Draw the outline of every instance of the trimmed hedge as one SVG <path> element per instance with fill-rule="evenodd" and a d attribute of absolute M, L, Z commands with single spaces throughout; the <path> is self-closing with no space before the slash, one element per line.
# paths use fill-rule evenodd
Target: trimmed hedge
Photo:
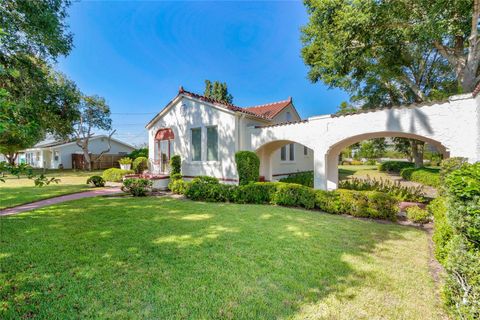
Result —
<path fill-rule="evenodd" d="M 293 173 L 284 178 L 280 179 L 280 182 L 290 183 L 294 183 L 299 184 L 313 188 L 314 184 L 314 178 L 313 171 L 310 171 L 306 172 Z"/>
<path fill-rule="evenodd" d="M 298 184 L 278 183 L 276 190 L 271 201 L 272 204 L 287 206 L 302 207 L 308 209 L 313 209 L 315 206 L 315 193 L 314 189 Z"/>
<path fill-rule="evenodd" d="M 437 260 L 441 263 L 443 263 L 448 253 L 447 245 L 450 240 L 452 236 L 452 229 L 449 224 L 446 217 L 447 208 L 446 201 L 446 197 L 438 197 L 430 202 L 426 209 L 433 215 L 434 225 L 433 240 L 435 244 L 435 256 Z"/>
<path fill-rule="evenodd" d="M 415 167 L 414 163 L 410 162 L 402 161 L 385 161 L 378 166 L 378 171 L 389 172 L 399 173 L 402 169 L 406 168 Z"/>
<path fill-rule="evenodd" d="M 195 200 L 214 202 L 228 202 L 262 204 L 272 204 L 309 209 L 316 208 L 328 213 L 339 214 L 348 214 L 358 217 L 395 220 L 398 209 L 398 203 L 395 198 L 385 193 L 374 191 L 363 191 L 341 190 L 329 191 L 317 190 L 297 184 L 278 182 L 252 182 L 246 185 L 237 186 L 221 184 L 216 178 L 202 176 L 196 178 L 189 182 L 185 182 L 177 177 L 168 185 L 174 193 L 184 193 L 186 197 Z"/>
<path fill-rule="evenodd" d="M 234 191 L 236 186 L 232 185 L 220 184 L 218 179 L 212 177 L 204 176 L 200 176 L 195 178 L 190 182 L 186 184 L 185 191 L 185 196 L 193 200 L 198 200 L 212 202 L 217 202 L 234 201 Z"/>
<path fill-rule="evenodd" d="M 121 182 L 124 176 L 128 174 L 132 174 L 135 172 L 132 170 L 124 170 L 117 168 L 112 168 L 105 170 L 102 174 L 102 178 L 106 181 L 117 182 Z"/>
<path fill-rule="evenodd" d="M 423 167 L 421 168 L 405 168 L 400 171 L 400 175 L 405 179 L 410 181 L 414 181 L 422 184 L 434 187 L 439 187 L 441 184 L 440 172 L 439 174 L 440 169 L 427 168 Z"/>
<path fill-rule="evenodd" d="M 235 154 L 235 160 L 237 168 L 239 179 L 239 185 L 245 185 L 251 182 L 257 182 L 259 179 L 259 173 L 260 161 L 258 157 L 255 152 L 249 151 L 240 151 Z"/>
<path fill-rule="evenodd" d="M 428 208 L 434 214 L 435 228 L 434 238 L 435 246 L 435 255 L 445 268 L 446 274 L 445 284 L 443 290 L 445 301 L 456 318 L 461 319 L 480 319 L 480 163 L 472 164 L 464 163 L 463 159 L 456 159 L 451 161 L 445 161 L 441 171 L 445 198 L 439 198 L 431 203 Z"/>
<path fill-rule="evenodd" d="M 180 155 L 175 155 L 171 157 L 170 162 L 170 174 L 172 175 L 177 174 L 181 174 L 181 159 Z"/>
<path fill-rule="evenodd" d="M 398 203 L 396 199 L 384 193 L 375 191 L 360 191 L 346 190 L 338 189 L 340 190 L 330 191 L 316 190 L 316 207 L 328 213 L 339 214 L 348 214 L 359 217 L 385 219 L 395 221 L 398 210 Z"/>
<path fill-rule="evenodd" d="M 278 183 L 274 182 L 252 182 L 246 185 L 242 185 L 237 188 L 235 195 L 235 202 L 240 203 L 245 203 L 260 204 L 271 203 L 272 200 L 277 188 Z"/>

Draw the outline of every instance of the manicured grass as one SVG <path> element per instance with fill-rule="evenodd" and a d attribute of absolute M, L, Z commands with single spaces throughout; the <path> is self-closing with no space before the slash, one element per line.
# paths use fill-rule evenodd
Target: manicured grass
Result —
<path fill-rule="evenodd" d="M 57 171 L 51 170 L 46 173 L 46 177 L 55 177 L 61 179 L 58 184 L 53 183 L 43 187 L 35 187 L 33 180 L 25 178 L 19 178 L 12 176 L 5 177 L 5 182 L 0 182 L 0 209 L 19 205 L 52 197 L 70 193 L 78 192 L 90 189 L 86 184 L 86 181 L 89 176 L 96 174 L 101 174 L 101 171 L 87 172 L 77 171 L 77 172 L 65 170 L 66 171 Z"/>
<path fill-rule="evenodd" d="M 350 177 L 363 178 L 369 177 L 378 179 L 380 178 L 389 179 L 389 175 L 387 173 L 378 171 L 378 167 L 375 165 L 361 165 L 357 166 L 349 165 L 339 165 L 339 179 L 343 180 Z"/>
<path fill-rule="evenodd" d="M 125 319 L 130 318 L 159 319 L 274 319 L 278 318 L 301 319 L 440 319 L 441 309 L 429 270 L 428 237 L 422 230 L 301 210 L 269 206 L 204 203 L 164 198 L 92 198 L 67 203 L 15 216 L 3 217 L 0 251 L 0 318 L 38 317 L 44 319 L 95 318 Z"/>

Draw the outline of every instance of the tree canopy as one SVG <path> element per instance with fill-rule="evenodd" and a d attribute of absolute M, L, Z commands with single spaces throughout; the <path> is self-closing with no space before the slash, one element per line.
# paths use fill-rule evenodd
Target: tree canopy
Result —
<path fill-rule="evenodd" d="M 477 23 L 480 9 L 478 0 L 405 0 L 387 1 L 365 0 L 354 1 L 340 0 L 306 0 L 305 4 L 309 15 L 309 22 L 302 30 L 302 56 L 309 69 L 309 79 L 314 82 L 321 81 L 332 87 L 342 88 L 351 95 L 351 101 L 365 108 L 373 108 L 398 104 L 436 100 L 460 92 L 471 92 L 478 81 L 478 65 L 480 53 Z"/>
<path fill-rule="evenodd" d="M 205 80 L 205 85 L 204 96 L 210 98 L 227 103 L 232 103 L 233 101 L 233 97 L 228 91 L 227 84 L 224 82 L 222 83 L 218 81 L 214 81 L 213 83 L 209 80 Z"/>
<path fill-rule="evenodd" d="M 75 84 L 64 76 L 54 71 L 51 65 L 60 55 L 67 55 L 72 47 L 72 36 L 65 22 L 70 1 L 66 0 L 35 1 L 23 0 L 5 0 L 0 3 L 0 152 L 11 156 L 21 149 L 29 147 L 41 140 L 48 133 L 54 134 L 58 136 L 65 137 L 72 132 L 72 122 L 78 115 L 76 108 L 79 98 L 79 93 Z"/>

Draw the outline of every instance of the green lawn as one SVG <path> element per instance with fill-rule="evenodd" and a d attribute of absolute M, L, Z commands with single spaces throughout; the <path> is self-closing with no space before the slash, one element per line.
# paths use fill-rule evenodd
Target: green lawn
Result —
<path fill-rule="evenodd" d="M 356 166 L 352 165 L 339 165 L 339 179 L 346 179 L 351 177 L 364 178 L 368 176 L 371 178 L 377 178 L 377 179 L 381 178 L 388 179 L 389 177 L 388 173 L 378 171 L 377 165 L 360 165 Z"/>
<path fill-rule="evenodd" d="M 428 236 L 422 230 L 393 224 L 367 221 L 309 211 L 278 207 L 254 205 L 214 204 L 164 198 L 92 198 L 67 203 L 19 215 L 1 218 L 0 272 L 0 318 L 5 319 L 37 317 L 43 319 L 98 318 L 123 319 L 278 319 L 441 319 L 441 308 L 429 270 Z"/>
<path fill-rule="evenodd" d="M 60 179 L 59 184 L 54 183 L 43 187 L 35 187 L 33 180 L 25 178 L 19 178 L 12 176 L 5 177 L 6 182 L 0 182 L 0 209 L 15 206 L 22 204 L 70 193 L 88 190 L 89 186 L 86 185 L 86 181 L 89 176 L 96 174 L 101 174 L 101 171 L 87 172 L 79 171 L 75 172 L 70 170 L 57 171 L 51 170 L 46 172 L 46 177 L 55 177 Z"/>

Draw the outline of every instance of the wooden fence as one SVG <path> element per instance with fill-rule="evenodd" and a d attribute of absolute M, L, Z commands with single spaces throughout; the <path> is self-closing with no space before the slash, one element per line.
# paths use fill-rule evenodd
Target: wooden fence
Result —
<path fill-rule="evenodd" d="M 91 166 L 93 170 L 101 170 L 115 167 L 119 167 L 118 161 L 122 158 L 126 155 L 110 154 L 103 154 L 101 158 L 98 160 L 99 154 L 90 154 L 91 162 Z M 84 162 L 84 158 L 83 154 L 72 154 L 72 169 L 85 169 Z"/>

